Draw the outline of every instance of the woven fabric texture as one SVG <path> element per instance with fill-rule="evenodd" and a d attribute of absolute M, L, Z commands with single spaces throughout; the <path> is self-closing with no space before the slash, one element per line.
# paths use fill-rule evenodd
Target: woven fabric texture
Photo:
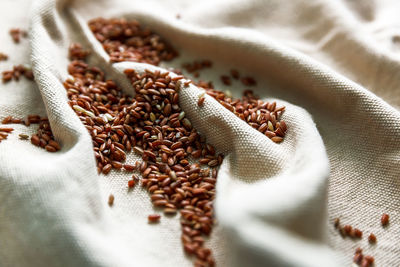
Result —
<path fill-rule="evenodd" d="M 179 51 L 180 56 L 172 62 L 160 64 L 160 68 L 180 67 L 182 63 L 199 59 L 211 59 L 214 67 L 201 73 L 201 80 L 211 80 L 217 89 L 230 91 L 238 98 L 246 87 L 237 82 L 227 88 L 218 77 L 233 68 L 245 75 L 255 76 L 257 83 L 253 91 L 263 99 L 287 106 L 283 118 L 288 124 L 287 136 L 281 144 L 276 144 L 231 113 L 208 95 L 204 107 L 200 109 L 196 103 L 201 90 L 193 85 L 180 91 L 180 105 L 192 123 L 225 158 L 219 172 L 215 205 L 217 224 L 208 243 L 214 253 L 218 266 L 349 266 L 356 247 L 362 247 L 365 253 L 375 256 L 376 266 L 398 266 L 400 250 L 400 112 L 400 41 L 399 2 L 395 1 L 305 0 L 282 1 L 276 0 L 227 0 L 190 2 L 183 0 L 154 1 L 122 0 L 46 0 L 24 1 L 1 0 L 0 7 L 2 30 L 0 34 L 0 51 L 9 54 L 9 61 L 0 62 L 1 72 L 22 63 L 31 65 L 35 76 L 34 83 L 23 80 L 0 85 L 0 120 L 9 115 L 17 117 L 36 114 L 48 117 L 55 136 L 63 147 L 58 153 L 49 153 L 17 138 L 19 133 L 32 134 L 37 128 L 14 125 L 15 131 L 0 146 L 0 266 L 192 266 L 192 261 L 182 252 L 179 216 L 163 218 L 159 225 L 148 225 L 146 216 L 154 212 L 148 193 L 138 186 L 133 190 L 127 190 L 128 173 L 113 171 L 107 176 L 97 174 L 91 138 L 69 105 L 62 82 L 67 78 L 68 46 L 77 41 L 92 51 L 88 64 L 100 67 L 130 95 L 134 92 L 122 71 L 128 67 L 141 71 L 154 66 L 130 62 L 110 64 L 108 56 L 91 33 L 86 22 L 97 17 L 123 17 L 137 20 L 162 36 Z M 346 224 L 350 224 L 364 231 L 362 240 L 343 239 L 333 227 L 333 219 L 338 217 Z M 22 39 L 20 44 L 14 44 L 8 34 L 11 27 L 29 28 L 29 39 Z M 391 220 L 388 227 L 380 227 L 380 215 L 390 213 Z M 372 232 L 379 238 L 376 245 L 368 244 L 367 235 Z M 113 208 L 106 205 L 109 193 L 116 195 Z M 126 161 L 133 162 L 141 159 L 132 152 Z"/>

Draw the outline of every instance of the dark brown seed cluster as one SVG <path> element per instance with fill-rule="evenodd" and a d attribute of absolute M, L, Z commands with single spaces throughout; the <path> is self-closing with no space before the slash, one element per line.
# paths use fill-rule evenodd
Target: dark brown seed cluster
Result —
<path fill-rule="evenodd" d="M 13 79 L 17 81 L 18 81 L 21 76 L 23 76 L 28 79 L 31 80 L 35 79 L 34 78 L 33 73 L 31 69 L 22 65 L 15 65 L 12 70 L 4 71 L 2 73 L 2 79 L 3 83 L 5 83 L 10 81 Z"/>
<path fill-rule="evenodd" d="M 22 124 L 26 126 L 30 126 L 32 124 L 39 124 L 39 126 L 36 134 L 31 137 L 31 143 L 34 145 L 45 149 L 49 152 L 55 152 L 61 149 L 60 145 L 54 140 L 54 137 L 52 132 L 47 118 L 42 118 L 38 115 L 29 115 L 24 118 L 19 119 L 9 116 L 5 117 L 2 121 L 2 124 Z M 25 140 L 29 139 L 29 136 L 25 134 L 20 134 L 19 136 L 21 140 Z"/>
<path fill-rule="evenodd" d="M 111 19 L 97 18 L 89 21 L 89 26 L 97 39 L 97 40 L 101 42 L 105 50 L 110 56 L 110 61 L 113 62 L 129 61 L 142 62 L 157 65 L 162 61 L 167 61 L 171 60 L 177 56 L 177 52 L 158 35 L 154 33 L 147 28 L 142 27 L 138 22 L 134 20 L 128 21 L 124 19 Z"/>
<path fill-rule="evenodd" d="M 15 129 L 11 128 L 0 127 L 0 144 L 2 141 L 3 140 L 7 139 L 8 135 L 9 134 Z"/>
<path fill-rule="evenodd" d="M 83 60 L 88 56 L 90 52 L 87 50 L 83 49 L 81 44 L 77 43 L 72 43 L 69 48 L 69 59 L 72 60 Z"/>
<path fill-rule="evenodd" d="M 8 59 L 8 55 L 4 53 L 1 53 L 0 51 L 0 61 L 6 61 Z"/>
<path fill-rule="evenodd" d="M 187 72 L 192 73 L 193 73 L 194 77 L 199 77 L 199 71 L 204 69 L 207 68 L 211 68 L 212 66 L 212 62 L 209 60 L 202 60 L 200 61 L 195 61 L 191 63 L 189 62 L 182 64 L 182 68 L 184 68 Z"/>
<path fill-rule="evenodd" d="M 105 79 L 104 73 L 97 68 L 88 66 L 80 57 L 70 57 L 76 60 L 70 64 L 68 70 L 72 77 L 64 83 L 71 105 L 92 136 L 98 171 L 107 174 L 110 170 L 123 168 L 127 171 L 139 171 L 142 176 L 142 185 L 150 192 L 153 205 L 162 208 L 165 214 L 174 214 L 181 211 L 182 239 L 185 252 L 196 257 L 195 266 L 214 266 L 214 260 L 210 249 L 204 247 L 204 235 L 208 236 L 214 224 L 213 213 L 213 203 L 218 166 L 222 163 L 223 158 L 194 128 L 179 106 L 179 83 L 183 76 L 172 77 L 168 73 L 154 72 L 147 70 L 142 75 L 130 69 L 125 71 L 137 94 L 133 97 L 123 94 L 113 81 Z M 89 22 L 89 26 L 110 57 L 112 62 L 127 61 L 143 62 L 158 65 L 161 60 L 171 60 L 178 54 L 160 38 L 161 37 L 142 27 L 135 21 L 128 22 L 123 19 L 107 19 L 98 18 Z M 279 119 L 285 107 L 276 108 L 276 103 L 264 103 L 247 90 L 241 100 L 235 100 L 222 92 L 213 89 L 210 83 L 200 83 L 207 93 L 215 98 L 225 107 L 276 142 L 281 142 L 287 129 L 285 122 Z M 126 153 L 132 151 L 142 156 L 142 162 L 136 162 L 134 166 L 126 168 L 124 164 Z M 209 60 L 183 66 L 189 72 L 197 72 L 212 65 Z M 128 184 L 129 189 L 134 187 L 139 180 L 134 174 Z M 245 85 L 255 85 L 255 79 L 244 77 Z M 198 105 L 203 107 L 205 99 L 203 94 L 199 97 Z M 75 54 L 80 54 L 80 47 L 75 45 Z M 182 86 L 188 86 L 192 81 L 185 80 Z M 239 78 L 239 73 L 232 73 L 235 79 Z"/>
<path fill-rule="evenodd" d="M 27 37 L 27 32 L 18 28 L 14 28 L 10 29 L 9 33 L 11 36 L 14 42 L 15 43 L 19 43 L 22 36 L 23 37 Z"/>
<path fill-rule="evenodd" d="M 197 257 L 197 264 L 204 266 L 213 266 L 214 262 L 210 249 L 204 247 L 203 235 L 210 235 L 213 224 L 213 203 L 217 173 L 217 168 L 222 162 L 224 156 L 216 153 L 214 147 L 206 143 L 205 138 L 196 131 L 189 120 L 179 106 L 179 87 L 177 83 L 183 76 L 171 77 L 168 72 L 163 73 L 147 71 L 141 75 L 129 69 L 124 72 L 131 81 L 136 93 L 135 97 L 123 94 L 113 81 L 105 79 L 104 73 L 97 68 L 88 66 L 85 62 L 76 60 L 70 63 L 68 70 L 71 76 L 64 84 L 70 104 L 92 136 L 95 155 L 97 160 L 98 171 L 107 174 L 114 168 L 119 169 L 123 168 L 127 171 L 138 170 L 142 175 L 142 185 L 150 192 L 152 202 L 155 207 L 163 208 L 165 214 L 174 214 L 181 210 L 182 240 L 186 252 Z M 142 156 L 142 162 L 134 165 L 122 164 L 126 159 L 126 153 L 132 151 Z M 128 187 L 134 186 L 133 182 L 128 182 Z"/>
<path fill-rule="evenodd" d="M 41 118 L 37 115 L 35 119 L 35 123 L 39 123 L 39 127 L 36 134 L 32 135 L 31 139 L 31 143 L 36 146 L 46 149 L 49 152 L 56 152 L 60 150 L 61 148 L 58 142 L 55 141 L 54 138 L 53 134 L 51 130 L 49 122 L 47 118 Z M 31 118 L 29 123 L 33 123 Z"/>
<path fill-rule="evenodd" d="M 196 85 L 205 89 L 207 94 L 216 99 L 219 103 L 232 112 L 241 119 L 247 122 L 251 126 L 261 132 L 275 142 L 278 143 L 282 142 L 288 127 L 285 122 L 280 119 L 286 107 L 282 106 L 278 107 L 276 102 L 265 102 L 256 97 L 251 90 L 245 90 L 242 99 L 235 99 L 223 92 L 214 89 L 212 83 L 199 81 Z"/>
<path fill-rule="evenodd" d="M 369 267 L 373 265 L 374 263 L 374 257 L 367 255 L 363 255 L 362 250 L 361 248 L 357 248 L 354 255 L 353 260 L 354 263 L 362 267 Z"/>

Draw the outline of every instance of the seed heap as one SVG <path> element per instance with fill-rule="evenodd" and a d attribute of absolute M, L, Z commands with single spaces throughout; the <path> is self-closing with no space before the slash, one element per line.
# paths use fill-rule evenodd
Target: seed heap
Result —
<path fill-rule="evenodd" d="M 105 74 L 96 68 L 91 68 L 81 60 L 72 62 L 68 69 L 73 78 L 65 82 L 70 104 L 92 135 L 98 170 L 106 174 L 113 168 L 120 169 L 126 157 L 125 153 L 132 150 L 142 156 L 143 162 L 134 164 L 134 169 L 142 173 L 142 184 L 150 193 L 154 206 L 163 208 L 166 214 L 173 214 L 180 210 L 183 233 L 182 240 L 186 252 L 197 257 L 195 266 L 213 266 L 214 262 L 210 250 L 203 246 L 204 240 L 202 235 L 209 235 L 214 222 L 212 202 L 214 198 L 217 168 L 222 162 L 224 156 L 216 154 L 215 150 L 193 127 L 179 106 L 179 88 L 177 84 L 184 76 L 171 77 L 168 73 L 146 71 L 141 75 L 132 70 L 126 70 L 125 74 L 129 77 L 136 93 L 134 98 L 123 94 L 113 81 L 103 79 Z M 137 21 L 128 22 L 123 19 L 107 19 L 99 18 L 89 22 L 89 26 L 110 57 L 111 62 L 128 61 L 142 62 L 157 65 L 163 60 L 171 60 L 178 54 L 157 35 L 141 27 Z M 247 90 L 242 99 L 234 100 L 224 93 L 213 89 L 211 83 L 196 83 L 205 89 L 207 93 L 215 98 L 225 107 L 276 142 L 281 142 L 287 128 L 285 122 L 278 120 L 285 107 L 277 108 L 275 103 L 265 103 L 255 97 L 251 91 Z M 195 72 L 213 65 L 209 60 L 183 66 L 189 72 Z M 241 80 L 247 85 L 255 85 L 255 79 L 246 77 Z M 127 185 L 132 188 L 139 179 L 134 175 Z M 203 93 L 197 103 L 203 107 L 205 98 Z M 75 45 L 73 54 L 79 54 L 80 47 Z M 238 71 L 232 73 L 235 80 L 239 78 Z M 190 81 L 186 80 L 182 85 L 187 87 Z M 82 59 L 82 57 L 73 57 L 69 58 Z"/>
<path fill-rule="evenodd" d="M 251 90 L 244 90 L 242 99 L 233 99 L 225 92 L 219 91 L 214 89 L 212 83 L 199 81 L 196 85 L 205 89 L 207 94 L 216 99 L 219 103 L 232 112 L 241 119 L 247 122 L 251 126 L 261 132 L 275 142 L 278 143 L 282 142 L 288 127 L 285 122 L 279 118 L 285 109 L 285 106 L 278 107 L 275 102 L 265 102 L 257 98 Z"/>
<path fill-rule="evenodd" d="M 23 76 L 29 80 L 33 80 L 34 78 L 33 73 L 31 69 L 23 65 L 15 65 L 12 70 L 4 71 L 2 73 L 2 79 L 3 83 L 5 83 L 10 81 L 13 79 L 17 81 L 18 81 L 21 76 Z"/>
<path fill-rule="evenodd" d="M 101 42 L 105 50 L 110 56 L 110 62 L 116 62 L 127 61 L 142 62 L 150 64 L 157 65 L 162 61 L 167 61 L 171 60 L 177 56 L 177 52 L 156 34 L 148 29 L 143 27 L 135 20 L 128 21 L 124 19 L 111 19 L 97 18 L 89 21 L 89 26 L 97 39 L 97 40 Z"/>
<path fill-rule="evenodd" d="M 152 33 L 149 29 L 145 29 L 136 21 L 127 21 L 124 19 L 110 19 L 98 18 L 89 21 L 89 26 L 95 36 L 102 44 L 107 53 L 109 54 L 112 62 L 124 61 L 125 60 L 130 61 L 143 62 L 155 65 L 159 64 L 161 60 L 170 60 L 178 56 L 173 48 L 165 43 L 159 35 Z M 277 107 L 276 103 L 264 102 L 256 97 L 251 90 L 246 90 L 243 95 L 243 99 L 235 99 L 223 92 L 214 89 L 211 82 L 200 82 L 195 84 L 204 88 L 208 94 L 216 99 L 226 108 L 258 130 L 277 143 L 282 142 L 287 130 L 287 125 L 280 117 L 286 107 Z M 182 65 L 189 72 L 196 72 L 204 68 L 208 68 L 212 66 L 212 62 L 207 60 L 191 62 Z M 252 86 L 256 85 L 255 79 L 249 76 L 241 77 L 241 82 L 247 86 Z M 230 73 L 234 79 L 239 79 L 240 76 L 238 70 L 232 69 Z"/>
<path fill-rule="evenodd" d="M 136 170 L 142 172 L 142 184 L 151 194 L 151 199 L 154 206 L 163 208 L 165 214 L 175 214 L 179 209 L 181 214 L 182 236 L 185 251 L 197 257 L 196 265 L 201 266 L 213 266 L 214 262 L 210 249 L 204 247 L 204 240 L 202 235 L 209 235 L 214 222 L 212 202 L 214 198 L 217 173 L 217 168 L 222 162 L 223 156 L 217 154 L 214 148 L 196 131 L 179 106 L 179 87 L 177 83 L 183 76 L 171 77 L 168 72 L 163 73 L 147 71 L 141 75 L 129 69 L 124 72 L 131 81 L 136 93 L 135 97 L 131 97 L 122 93 L 113 81 L 105 79 L 104 73 L 97 68 L 88 66 L 85 62 L 76 60 L 71 62 L 68 68 L 71 77 L 64 82 L 70 104 L 92 136 L 98 170 L 105 174 L 109 173 L 112 168 L 130 171 Z M 132 166 L 123 163 L 126 158 L 126 153 L 132 151 L 142 156 L 142 163 Z"/>

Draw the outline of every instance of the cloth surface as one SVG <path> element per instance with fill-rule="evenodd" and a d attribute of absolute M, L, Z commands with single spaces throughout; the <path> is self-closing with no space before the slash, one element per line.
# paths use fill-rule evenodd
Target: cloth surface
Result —
<path fill-rule="evenodd" d="M 0 266 L 192 266 L 191 260 L 185 256 L 181 247 L 179 217 L 162 218 L 160 225 L 147 225 L 147 215 L 154 212 L 147 192 L 137 186 L 132 192 L 127 190 L 128 175 L 113 171 L 107 176 L 97 175 L 90 137 L 73 111 L 69 108 L 62 82 L 67 76 L 67 52 L 70 42 L 79 42 L 93 51 L 89 63 L 100 67 L 128 93 L 132 91 L 121 71 L 128 67 L 143 71 L 143 64 L 127 63 L 110 64 L 106 54 L 87 28 L 87 20 L 100 16 L 135 18 L 161 35 L 175 46 L 181 54 L 176 60 L 160 67 L 179 66 L 184 62 L 200 59 L 212 59 L 214 67 L 201 73 L 201 79 L 212 80 L 218 89 L 229 89 L 237 98 L 245 88 L 238 83 L 228 88 L 220 82 L 219 76 L 234 68 L 257 79 L 255 93 L 265 100 L 274 100 L 287 107 L 283 117 L 289 129 L 283 143 L 275 144 L 207 96 L 205 108 L 197 109 L 196 102 L 200 90 L 193 86 L 181 91 L 180 104 L 195 127 L 226 157 L 219 173 L 215 206 L 218 223 L 208 243 L 213 250 L 218 266 L 349 266 L 356 247 L 361 246 L 367 254 L 374 255 L 377 266 L 399 266 L 399 261 L 400 147 L 400 102 L 399 49 L 400 23 L 397 18 L 398 1 L 327 1 L 229 0 L 188 2 L 183 0 L 155 1 L 109 0 L 99 1 L 1 0 L 0 5 L 2 28 L 0 35 L 1 51 L 10 55 L 9 61 L 0 63 L 1 72 L 15 64 L 26 63 L 32 65 L 36 82 L 19 81 L 0 85 L 0 119 L 10 115 L 21 117 L 31 114 L 48 115 L 55 136 L 62 146 L 62 151 L 52 154 L 18 139 L 18 133 L 34 133 L 35 126 L 14 125 L 15 132 L 0 144 Z M 362 241 L 345 240 L 334 230 L 332 222 L 335 217 L 364 231 Z M 10 27 L 29 27 L 30 38 L 14 45 L 7 31 Z M 392 216 L 388 228 L 380 227 L 380 216 L 385 212 Z M 378 244 L 370 246 L 366 237 L 371 231 L 378 236 Z M 109 193 L 115 194 L 115 205 L 111 208 L 106 204 Z M 133 162 L 139 158 L 133 153 L 128 156 L 128 162 Z"/>

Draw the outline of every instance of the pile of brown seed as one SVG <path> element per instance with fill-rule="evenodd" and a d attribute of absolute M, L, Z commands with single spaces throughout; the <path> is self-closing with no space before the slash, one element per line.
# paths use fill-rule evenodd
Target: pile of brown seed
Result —
<path fill-rule="evenodd" d="M 175 214 L 179 209 L 181 217 L 183 249 L 189 254 L 196 256 L 195 266 L 211 266 L 215 264 L 210 249 L 204 247 L 204 235 L 208 236 L 211 232 L 214 223 L 213 214 L 213 203 L 218 166 L 222 163 L 223 156 L 217 154 L 214 148 L 196 131 L 179 106 L 179 83 L 183 76 L 170 76 L 168 72 L 150 71 L 141 74 L 129 69 L 125 71 L 135 89 L 135 97 L 123 94 L 113 81 L 104 79 L 104 73 L 97 68 L 90 67 L 82 60 L 84 56 L 80 56 L 80 46 L 72 45 L 74 52 L 70 52 L 70 58 L 77 59 L 69 65 L 68 70 L 72 77 L 64 83 L 71 105 L 92 136 L 98 171 L 107 174 L 110 170 L 123 168 L 127 171 L 139 171 L 142 175 L 141 184 L 149 191 L 154 206 L 163 208 L 165 214 Z M 125 61 L 143 62 L 156 65 L 162 60 L 170 60 L 177 56 L 175 50 L 164 42 L 160 36 L 143 27 L 136 21 L 127 21 L 123 19 L 108 19 L 98 18 L 89 22 L 89 26 L 108 54 L 112 62 Z M 281 142 L 287 129 L 285 122 L 279 119 L 285 107 L 276 107 L 276 103 L 265 103 L 257 98 L 250 90 L 246 91 L 242 99 L 233 99 L 228 95 L 213 88 L 211 83 L 200 82 L 195 84 L 202 87 L 225 107 L 276 142 Z M 211 61 L 204 61 L 191 64 L 187 64 L 183 66 L 187 71 L 196 73 L 203 68 L 211 67 Z M 126 153 L 132 151 L 142 156 L 142 162 L 137 162 L 133 165 L 122 164 L 126 158 Z M 139 180 L 135 173 L 127 184 L 129 188 L 133 187 Z M 255 79 L 246 76 L 242 82 L 247 85 L 255 85 Z M 159 221 L 159 215 L 149 215 L 149 222 Z M 198 106 L 204 106 L 204 93 L 198 100 Z M 239 79 L 239 72 L 232 71 L 233 79 Z M 182 82 L 183 87 L 188 86 L 191 81 Z M 79 56 L 74 58 L 71 53 Z M 180 70 L 173 71 L 180 74 Z"/>
<path fill-rule="evenodd" d="M 284 106 L 278 107 L 275 102 L 265 102 L 261 100 L 256 96 L 255 96 L 251 90 L 245 90 L 242 99 L 234 99 L 225 92 L 219 91 L 214 89 L 212 83 L 199 81 L 196 85 L 205 89 L 207 94 L 216 99 L 219 103 L 232 112 L 238 117 L 246 122 L 251 126 L 261 132 L 275 142 L 278 143 L 282 142 L 288 127 L 285 122 L 280 119 L 285 108 Z"/>
<path fill-rule="evenodd" d="M 111 19 L 97 18 L 89 21 L 89 26 L 97 39 L 97 40 L 101 42 L 105 50 L 110 56 L 110 62 L 116 62 L 127 61 L 142 62 L 150 64 L 157 65 L 162 61 L 167 61 L 171 60 L 177 56 L 177 52 L 158 35 L 154 33 L 147 28 L 142 27 L 138 22 L 134 20 L 128 21 L 124 19 Z"/>
<path fill-rule="evenodd" d="M 4 71 L 2 73 L 2 79 L 3 83 L 5 83 L 10 81 L 13 79 L 17 81 L 18 81 L 21 76 L 23 76 L 29 80 L 33 80 L 34 78 L 33 73 L 31 69 L 23 65 L 15 65 L 12 70 Z"/>
<path fill-rule="evenodd" d="M 14 28 L 10 29 L 9 33 L 11 36 L 14 42 L 15 43 L 19 43 L 22 36 L 23 37 L 27 37 L 27 32 L 24 30 L 18 29 L 20 28 Z"/>
<path fill-rule="evenodd" d="M 141 183 L 151 194 L 153 206 L 163 208 L 165 214 L 175 214 L 179 209 L 181 214 L 182 236 L 185 251 L 189 254 L 197 256 L 197 266 L 213 266 L 214 262 L 210 249 L 204 247 L 203 235 L 209 235 L 214 224 L 212 202 L 214 198 L 217 173 L 217 168 L 222 162 L 223 156 L 216 153 L 215 149 L 196 131 L 179 106 L 179 87 L 177 83 L 183 76 L 171 77 L 168 73 L 152 72 L 148 70 L 141 75 L 129 69 L 124 72 L 131 81 L 136 93 L 135 97 L 125 95 L 112 80 L 105 80 L 103 72 L 96 68 L 90 67 L 83 61 L 72 61 L 68 69 L 72 78 L 66 80 L 64 84 L 69 99 L 69 103 L 92 136 L 95 155 L 97 160 L 98 170 L 105 174 L 109 173 L 112 168 L 119 169 L 123 167 L 127 171 L 139 170 L 143 176 Z M 132 151 L 142 156 L 142 162 L 133 166 L 123 163 L 126 158 L 126 153 Z"/>

